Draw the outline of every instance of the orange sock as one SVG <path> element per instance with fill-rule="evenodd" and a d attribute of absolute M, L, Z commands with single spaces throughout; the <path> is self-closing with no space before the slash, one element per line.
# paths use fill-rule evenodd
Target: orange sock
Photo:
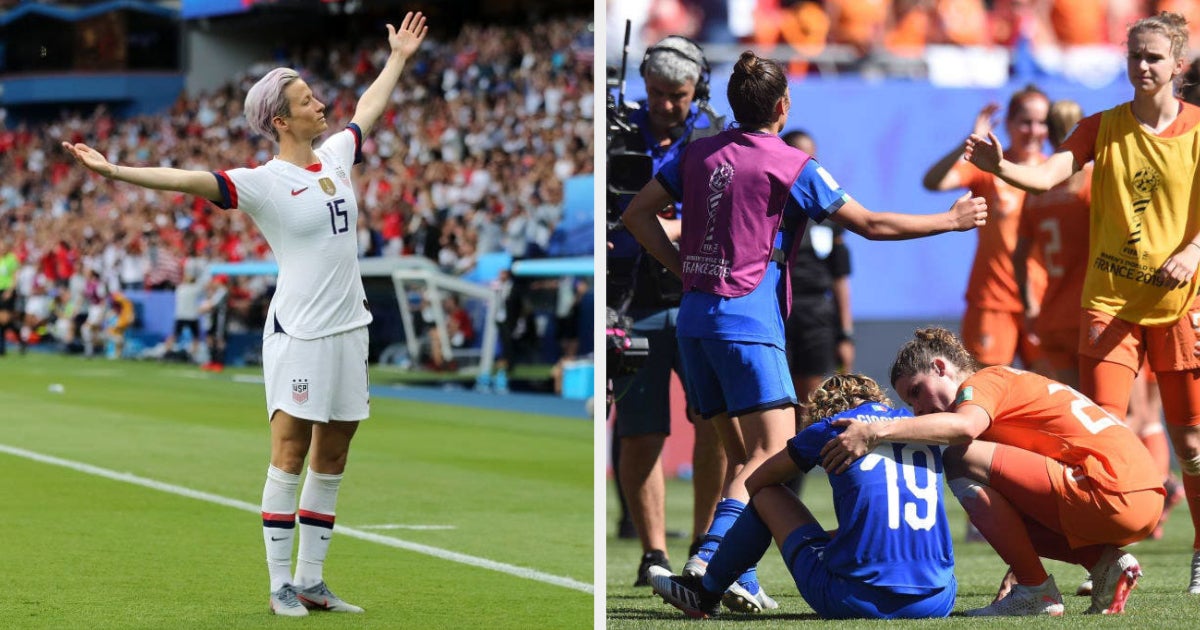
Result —
<path fill-rule="evenodd" d="M 1200 550 L 1200 477 L 1185 473 L 1181 475 L 1188 505 L 1195 532 L 1193 546 L 1193 550 Z"/>
<path fill-rule="evenodd" d="M 1149 451 L 1155 463 L 1156 469 L 1160 471 L 1164 482 L 1169 474 L 1171 452 L 1169 442 L 1165 431 L 1160 429 L 1138 436 Z"/>

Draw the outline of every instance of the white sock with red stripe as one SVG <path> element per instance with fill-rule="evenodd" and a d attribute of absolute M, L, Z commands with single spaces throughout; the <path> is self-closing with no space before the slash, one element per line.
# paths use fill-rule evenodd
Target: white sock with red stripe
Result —
<path fill-rule="evenodd" d="M 335 475 L 316 473 L 310 467 L 301 492 L 299 516 L 300 528 L 299 545 L 294 584 L 301 589 L 321 582 L 323 565 L 331 540 L 335 517 L 335 507 L 338 491 L 343 475 Z"/>
<path fill-rule="evenodd" d="M 289 473 L 269 465 L 262 500 L 263 533 L 266 550 L 266 558 L 270 579 L 270 590 L 274 592 L 291 581 L 291 561 L 295 529 L 296 509 L 296 492 L 299 485 L 299 475 Z"/>

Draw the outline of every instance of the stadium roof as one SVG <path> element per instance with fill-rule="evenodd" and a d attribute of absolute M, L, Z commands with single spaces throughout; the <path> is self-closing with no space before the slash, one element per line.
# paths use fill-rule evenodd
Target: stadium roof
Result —
<path fill-rule="evenodd" d="M 76 21 L 90 18 L 117 10 L 125 9 L 154 14 L 164 17 L 178 17 L 178 12 L 172 9 L 140 0 L 109 0 L 84 7 L 69 7 L 29 2 L 23 3 L 13 10 L 0 14 L 0 26 L 5 26 L 28 15 L 39 15 L 65 21 Z"/>

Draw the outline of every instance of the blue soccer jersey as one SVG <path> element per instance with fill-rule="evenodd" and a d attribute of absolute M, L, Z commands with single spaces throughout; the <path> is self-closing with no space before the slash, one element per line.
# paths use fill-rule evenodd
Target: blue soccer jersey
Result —
<path fill-rule="evenodd" d="M 894 443 L 881 443 L 842 474 L 829 475 L 839 530 L 825 549 L 824 559 L 830 571 L 849 580 L 889 588 L 896 592 L 918 595 L 937 592 L 953 582 L 953 556 L 951 538 L 942 500 L 943 467 L 940 446 Z M 881 404 L 869 403 L 808 426 L 788 442 L 787 451 L 801 470 L 807 472 L 820 463 L 822 446 L 844 429 L 831 426 L 832 421 L 847 418 L 866 422 L 892 420 L 911 416 L 907 411 L 893 409 Z"/>

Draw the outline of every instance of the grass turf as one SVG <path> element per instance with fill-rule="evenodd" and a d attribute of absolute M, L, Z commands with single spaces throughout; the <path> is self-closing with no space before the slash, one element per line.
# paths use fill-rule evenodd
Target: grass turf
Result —
<path fill-rule="evenodd" d="M 1064 595 L 1066 611 L 1064 618 L 969 618 L 960 614 L 965 610 L 989 604 L 1006 568 L 986 543 L 962 543 L 966 517 L 948 493 L 944 494 L 955 540 L 956 569 L 959 591 L 954 613 L 949 619 L 902 621 L 830 621 L 818 619 L 800 596 L 774 545 L 758 566 L 759 578 L 769 594 L 780 603 L 780 609 L 757 615 L 739 615 L 724 611 L 718 618 L 702 622 L 705 627 L 748 628 L 771 630 L 808 626 L 826 628 L 899 628 L 1001 628 L 1024 627 L 1118 628 L 1197 628 L 1195 609 L 1200 598 L 1186 594 L 1189 576 L 1193 530 L 1185 504 L 1180 504 L 1173 512 L 1162 541 L 1145 541 L 1127 549 L 1138 558 L 1145 574 L 1130 597 L 1125 614 L 1110 617 L 1083 615 L 1090 599 L 1072 596 L 1086 572 L 1079 567 L 1051 561 L 1045 563 Z M 615 525 L 619 512 L 611 479 L 607 500 L 606 594 L 607 629 L 624 630 L 687 628 L 696 623 L 652 593 L 648 587 L 632 588 L 641 552 L 638 541 L 616 538 Z M 672 479 L 667 484 L 667 530 L 684 530 L 691 525 L 691 483 Z M 835 523 L 828 484 L 820 471 L 814 471 L 805 482 L 803 497 L 821 523 L 831 529 Z M 691 532 L 668 541 L 671 564 L 676 573 L 683 569 Z"/>
<path fill-rule="evenodd" d="M 0 359 L 0 446 L 0 531 L 0 628 L 258 628 L 270 623 L 296 623 L 269 616 L 261 523 L 257 513 L 269 451 L 262 385 L 238 380 L 259 373 L 253 369 L 210 376 L 188 366 L 13 354 Z M 357 434 L 338 504 L 338 525 L 412 543 L 406 549 L 336 533 L 324 573 L 335 592 L 367 609 L 364 615 L 314 614 L 298 623 L 341 628 L 470 628 L 589 627 L 593 619 L 592 428 L 580 420 L 402 401 L 375 396 L 371 416 Z M 13 448 L 234 500 L 231 507 L 14 455 Z M 486 568 L 490 562 L 526 577 Z M 423 544 L 440 556 L 411 550 Z"/>

